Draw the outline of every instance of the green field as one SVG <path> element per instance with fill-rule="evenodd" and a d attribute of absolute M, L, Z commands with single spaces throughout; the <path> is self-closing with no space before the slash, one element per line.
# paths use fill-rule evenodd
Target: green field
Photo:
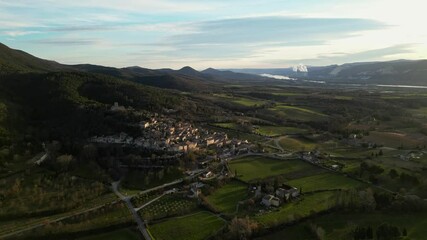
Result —
<path fill-rule="evenodd" d="M 319 174 L 296 179 L 287 182 L 290 186 L 294 186 L 298 188 L 302 188 L 304 192 L 319 190 L 338 189 L 343 189 L 356 188 L 366 185 L 351 178 L 346 177 L 342 175 L 328 172 L 328 173 Z"/>
<path fill-rule="evenodd" d="M 281 139 L 280 137 L 279 143 L 283 149 L 290 151 L 299 151 L 306 150 L 304 151 L 312 150 L 318 146 L 314 143 L 313 143 L 299 139 L 288 137 L 282 137 Z"/>
<path fill-rule="evenodd" d="M 279 105 L 275 107 L 270 109 L 271 110 L 279 114 L 285 118 L 287 119 L 306 122 L 309 121 L 321 121 L 326 120 L 328 116 L 324 114 L 317 111 L 306 108 L 294 106 L 283 105 Z"/>
<path fill-rule="evenodd" d="M 401 146 L 406 147 L 415 148 L 413 147 L 425 145 L 427 142 L 427 138 L 425 137 L 421 139 L 417 139 L 409 135 L 404 133 L 388 132 L 382 132 L 372 131 L 369 135 L 364 137 L 365 140 L 373 142 L 377 144 L 378 145 L 384 145 L 382 146 L 397 148 Z"/>
<path fill-rule="evenodd" d="M 300 134 L 305 133 L 308 131 L 305 129 L 303 129 L 291 127 L 273 126 L 258 126 L 258 128 L 253 131 L 257 133 L 266 136 L 278 136 L 288 134 Z"/>
<path fill-rule="evenodd" d="M 317 240 L 317 237 L 306 228 L 308 227 L 304 224 L 297 224 L 299 225 L 289 226 L 284 229 L 255 239 L 258 240 L 275 240 L 294 239 L 313 240 Z"/>
<path fill-rule="evenodd" d="M 236 130 L 238 129 L 238 125 L 235 123 L 229 122 L 225 122 L 227 123 L 216 123 L 212 125 L 217 126 L 219 126 L 217 127 L 232 129 Z"/>
<path fill-rule="evenodd" d="M 222 100 L 224 100 L 235 103 L 236 104 L 248 107 L 259 106 L 263 105 L 263 104 L 267 103 L 266 101 L 258 99 L 242 97 L 238 96 L 233 96 L 225 94 L 212 94 L 216 97 Z"/>
<path fill-rule="evenodd" d="M 149 226 L 149 230 L 156 240 L 200 240 L 205 239 L 214 234 L 222 228 L 225 224 L 223 220 L 210 213 L 206 212 L 199 212 L 194 214 L 167 220 L 166 221 Z"/>
<path fill-rule="evenodd" d="M 120 229 L 114 231 L 102 233 L 81 238 L 77 239 L 79 240 L 137 240 L 141 239 L 138 233 L 129 229 Z"/>
<path fill-rule="evenodd" d="M 274 176 L 281 175 L 299 175 L 299 173 L 309 175 L 314 172 L 321 171 L 320 169 L 314 166 L 299 160 L 282 160 L 270 158 L 259 156 L 249 156 L 247 157 L 241 158 L 230 162 L 229 165 L 232 172 L 237 171 L 238 178 L 242 180 L 247 182 L 252 181 L 258 179 L 262 179 Z"/>
<path fill-rule="evenodd" d="M 218 189 L 212 194 L 207 197 L 208 202 L 212 205 L 217 209 L 223 213 L 230 214 L 234 213 L 236 209 L 236 206 L 239 201 L 244 200 L 247 196 L 247 187 L 246 185 L 236 181 L 232 181 Z"/>
<path fill-rule="evenodd" d="M 285 204 L 276 211 L 269 212 L 261 215 L 255 216 L 255 219 L 263 225 L 269 227 L 276 226 L 282 224 L 288 223 L 300 218 L 309 216 L 315 213 L 323 211 L 329 209 L 332 205 L 332 197 L 334 196 L 334 192 L 321 192 L 316 194 L 304 195 L 301 201 L 289 203 Z"/>

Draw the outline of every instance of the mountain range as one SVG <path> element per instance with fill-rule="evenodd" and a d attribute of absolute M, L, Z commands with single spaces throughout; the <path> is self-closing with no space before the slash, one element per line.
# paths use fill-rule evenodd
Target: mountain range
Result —
<path fill-rule="evenodd" d="M 414 85 L 418 85 L 427 86 L 427 60 L 417 60 L 413 61 L 409 60 L 395 60 L 397 61 L 379 62 L 371 62 L 349 63 L 340 65 L 320 66 L 308 66 L 308 72 L 303 72 L 297 71 L 293 68 L 257 69 L 232 69 L 232 71 L 250 74 L 267 74 L 292 77 L 298 79 L 320 80 L 329 83 L 369 84 L 391 84 Z"/>

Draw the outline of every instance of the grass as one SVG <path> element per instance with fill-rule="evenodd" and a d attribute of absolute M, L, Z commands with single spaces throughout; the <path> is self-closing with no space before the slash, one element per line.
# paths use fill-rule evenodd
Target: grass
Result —
<path fill-rule="evenodd" d="M 293 239 L 316 240 L 317 240 L 317 237 L 312 234 L 307 228 L 304 224 L 298 224 L 298 225 L 287 227 L 284 229 L 261 237 L 256 239 L 257 240 L 274 240 Z"/>
<path fill-rule="evenodd" d="M 391 224 L 403 228 L 403 227 L 407 228 L 409 239 L 424 239 L 427 234 L 427 214 L 426 212 L 406 213 L 398 213 L 392 212 L 386 213 L 377 212 L 373 213 L 335 213 L 319 217 L 313 221 L 320 226 L 325 229 L 326 233 L 327 239 L 348 239 L 348 234 L 352 229 L 348 227 L 350 223 L 362 226 L 369 226 L 376 227 L 383 223 Z"/>
<path fill-rule="evenodd" d="M 316 121 L 321 121 L 326 120 L 328 116 L 322 113 L 309 109 L 301 107 L 284 105 L 278 105 L 273 108 L 269 109 L 277 113 L 286 119 L 305 122 Z"/>
<path fill-rule="evenodd" d="M 427 138 L 424 138 L 424 141 L 412 138 L 409 135 L 400 133 L 390 132 L 380 132 L 372 131 L 369 135 L 364 137 L 365 140 L 371 141 L 379 145 L 384 145 L 384 146 L 396 148 L 401 146 L 408 147 L 415 147 L 418 145 L 422 145 L 426 143 L 427 142 Z"/>
<path fill-rule="evenodd" d="M 250 156 L 232 161 L 229 164 L 232 172 L 237 171 L 237 174 L 240 179 L 247 182 L 259 179 L 263 179 L 274 176 L 281 175 L 287 175 L 285 174 L 293 175 L 298 172 L 305 172 L 309 173 L 313 170 L 318 170 L 318 168 L 302 161 L 298 160 L 279 160 L 277 159 L 258 156 Z"/>
<path fill-rule="evenodd" d="M 280 137 L 279 144 L 286 150 L 296 151 L 307 150 L 311 150 L 315 148 L 316 148 L 316 144 L 310 142 L 295 138 L 287 137 L 282 137 L 281 139 Z"/>
<path fill-rule="evenodd" d="M 213 125 L 218 127 L 232 129 L 236 130 L 238 129 L 238 125 L 235 123 L 217 123 L 213 124 Z"/>
<path fill-rule="evenodd" d="M 239 201 L 244 200 L 247 196 L 247 187 L 246 185 L 236 181 L 233 181 L 229 183 L 218 189 L 212 194 L 207 197 L 207 201 L 216 208 L 223 213 L 230 214 L 234 213 L 236 209 L 236 206 Z"/>
<path fill-rule="evenodd" d="M 258 99 L 248 98 L 236 96 L 234 96 L 223 94 L 212 94 L 216 97 L 220 99 L 224 100 L 240 105 L 247 107 L 251 107 L 264 105 L 266 102 L 266 101 Z"/>
<path fill-rule="evenodd" d="M 77 239 L 80 240 L 139 240 L 140 238 L 139 234 L 132 230 L 128 228 L 124 229 L 121 229 L 113 231 L 89 236 Z"/>
<path fill-rule="evenodd" d="M 296 179 L 290 181 L 286 184 L 300 188 L 305 192 L 318 190 L 339 189 L 343 189 L 356 188 L 366 185 L 351 178 L 346 177 L 342 175 L 328 172 L 328 173 L 319 174 Z"/>
<path fill-rule="evenodd" d="M 210 213 L 206 212 L 199 212 L 194 214 L 182 217 L 172 219 L 159 223 L 149 226 L 149 230 L 155 238 L 157 240 L 194 240 L 205 239 L 214 234 L 222 228 L 225 224 L 223 220 Z"/>
<path fill-rule="evenodd" d="M 305 129 L 296 128 L 292 127 L 274 126 L 258 126 L 258 128 L 254 130 L 257 133 L 266 136 L 276 136 L 288 134 L 300 134 L 305 133 L 308 131 Z"/>
<path fill-rule="evenodd" d="M 274 211 L 253 217 L 263 225 L 267 227 L 271 227 L 291 222 L 300 218 L 309 216 L 319 212 L 327 210 L 331 207 L 331 199 L 335 192 L 319 192 L 319 193 L 307 195 L 303 196 L 302 201 L 288 203 Z"/>

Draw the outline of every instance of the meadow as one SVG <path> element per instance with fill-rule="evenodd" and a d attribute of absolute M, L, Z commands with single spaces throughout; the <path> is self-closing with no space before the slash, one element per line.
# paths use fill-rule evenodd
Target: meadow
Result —
<path fill-rule="evenodd" d="M 171 219 L 149 226 L 149 230 L 156 240 L 194 240 L 205 239 L 212 235 L 216 234 L 225 224 L 223 220 L 212 214 L 207 212 L 199 212 L 197 213 L 181 217 Z"/>
<path fill-rule="evenodd" d="M 340 174 L 336 173 L 332 173 L 328 172 L 329 173 L 325 173 L 294 179 L 286 182 L 288 185 L 300 188 L 305 192 L 320 190 L 337 189 L 346 189 L 362 187 L 366 185 L 366 184 L 344 176 Z"/>
<path fill-rule="evenodd" d="M 124 229 L 121 229 L 102 233 L 88 236 L 80 238 L 77 239 L 79 240 L 140 240 L 139 233 L 138 233 L 128 228 Z"/>
<path fill-rule="evenodd" d="M 313 194 L 304 195 L 301 200 L 285 204 L 279 208 L 273 211 L 255 216 L 254 219 L 256 220 L 264 226 L 269 227 L 273 227 L 282 224 L 290 223 L 300 218 L 306 217 L 314 214 L 320 212 L 327 210 L 332 207 L 333 201 L 334 192 L 330 191 L 325 192 L 321 192 Z"/>
<path fill-rule="evenodd" d="M 281 175 L 290 175 L 288 176 L 299 175 L 296 173 L 306 172 L 308 175 L 321 169 L 300 160 L 282 160 L 271 158 L 264 157 L 260 156 L 248 156 L 230 162 L 229 165 L 232 172 L 237 172 L 238 178 L 246 182 L 264 179 L 270 177 Z"/>
<path fill-rule="evenodd" d="M 207 197 L 207 201 L 217 209 L 223 213 L 230 214 L 234 213 L 236 209 L 238 202 L 247 198 L 247 188 L 248 188 L 245 184 L 235 181 L 233 181 L 223 186 Z"/>
<path fill-rule="evenodd" d="M 293 127 L 275 126 L 257 126 L 254 131 L 254 132 L 259 134 L 262 135 L 271 137 L 275 136 L 279 136 L 289 134 L 300 134 L 307 133 L 307 130 L 305 129 L 297 128 Z"/>

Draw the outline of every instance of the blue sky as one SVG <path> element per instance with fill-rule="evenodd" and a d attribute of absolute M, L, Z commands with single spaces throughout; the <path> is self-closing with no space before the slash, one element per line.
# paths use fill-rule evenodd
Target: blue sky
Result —
<path fill-rule="evenodd" d="M 208 68 L 285 67 L 301 64 L 312 65 L 324 65 L 360 61 L 382 61 L 398 59 L 419 59 L 427 57 L 427 30 L 421 25 L 427 21 L 424 11 L 427 4 L 420 0 L 361 0 L 357 1 L 341 0 L 301 0 L 297 1 L 291 0 L 220 0 L 216 1 L 210 0 L 74 0 L 0 0 L 0 42 L 14 48 L 21 49 L 37 56 L 67 64 L 89 63 L 120 67 L 137 65 L 152 68 L 192 66 L 198 69 Z"/>

